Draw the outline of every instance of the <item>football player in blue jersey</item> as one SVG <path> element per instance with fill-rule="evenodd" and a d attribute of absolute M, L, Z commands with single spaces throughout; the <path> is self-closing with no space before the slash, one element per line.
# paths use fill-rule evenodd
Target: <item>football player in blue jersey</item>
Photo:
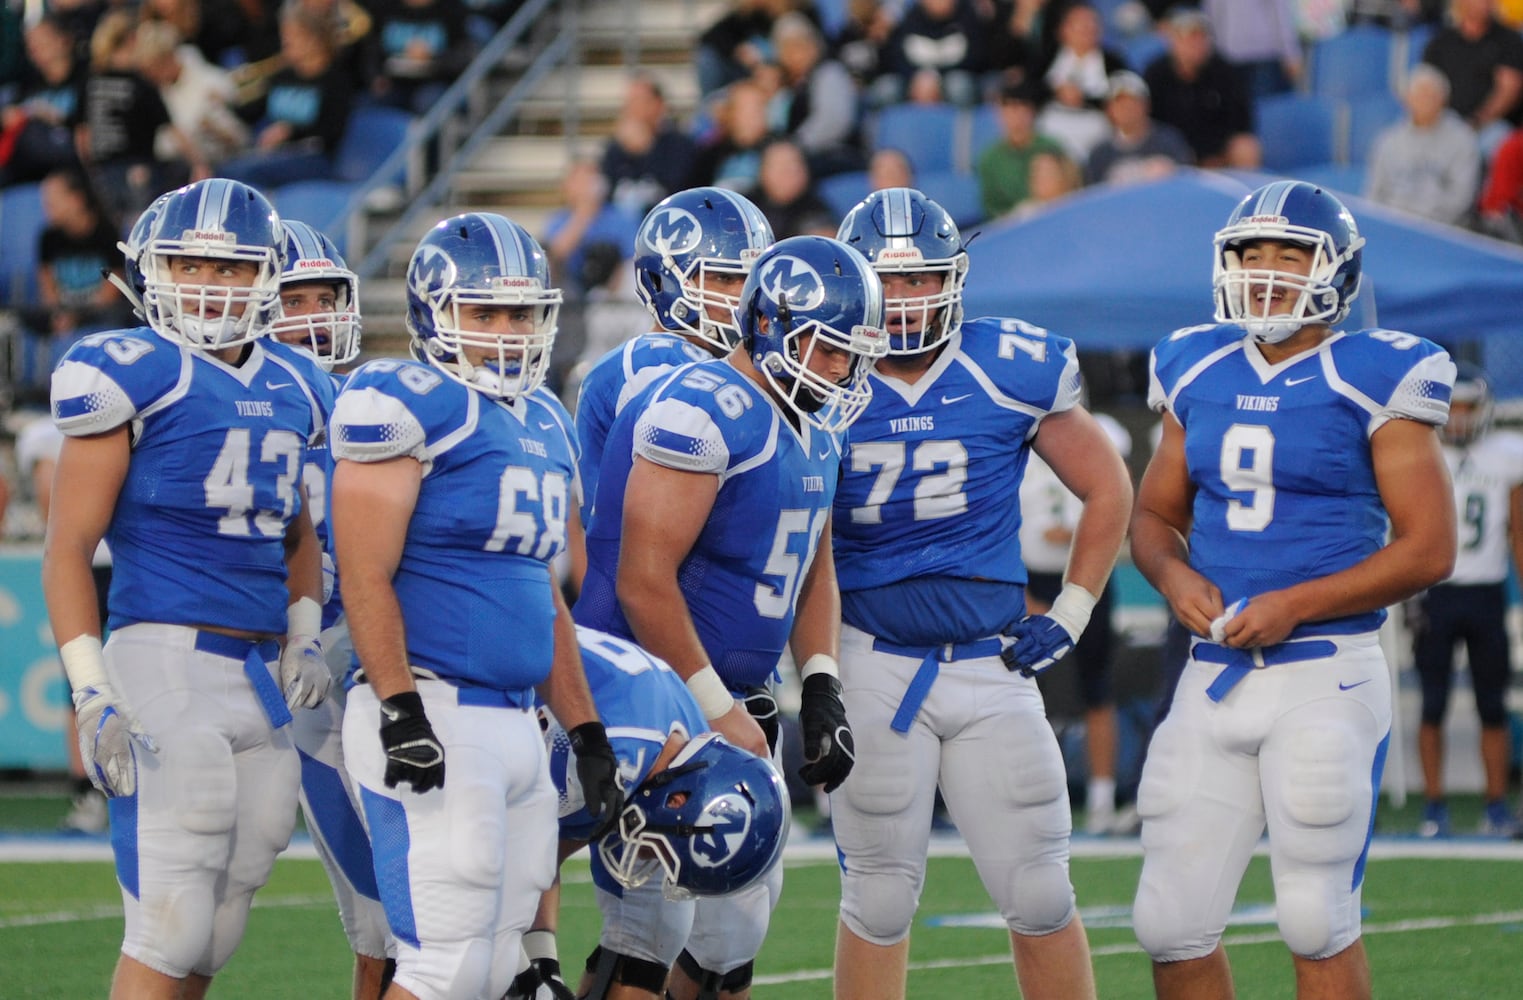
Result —
<path fill-rule="evenodd" d="M 159 205 L 132 267 L 142 276 L 144 327 L 93 335 L 74 345 L 53 376 L 53 418 L 68 437 L 59 458 L 43 573 L 50 616 L 74 695 L 84 759 L 111 803 L 114 850 L 125 909 L 125 934 L 111 995 L 138 998 L 201 996 L 240 940 L 254 891 L 263 885 L 294 827 L 299 768 L 289 726 L 290 710 L 319 704 L 330 683 L 320 648 L 320 551 L 300 485 L 305 451 L 320 439 L 332 396 L 310 356 L 263 338 L 283 267 L 280 221 L 267 199 L 243 183 L 213 178 L 175 191 Z M 109 641 L 103 649 L 89 558 L 104 534 L 114 554 Z"/>
<path fill-rule="evenodd" d="M 742 287 L 755 258 L 774 241 L 771 227 L 759 210 L 744 196 L 721 188 L 701 187 L 672 194 L 652 208 L 637 231 L 634 258 L 637 294 L 654 319 L 654 328 L 607 353 L 594 364 L 582 382 L 576 408 L 576 427 L 582 451 L 580 464 L 584 494 L 581 509 L 583 525 L 589 522 L 605 440 L 614 418 L 623 407 L 661 375 L 679 365 L 728 354 L 740 340 L 733 313 Z"/>
<path fill-rule="evenodd" d="M 361 818 L 358 792 L 344 767 L 341 738 L 347 679 L 353 652 L 338 583 L 326 505 L 333 461 L 326 440 L 310 451 L 302 473 L 311 515 L 323 552 L 322 645 L 334 686 L 329 698 L 317 708 L 294 713 L 293 732 L 302 770 L 300 803 L 305 822 L 335 894 L 341 922 L 355 958 L 354 997 L 369 1000 L 380 996 L 386 972 L 388 945 L 385 915 L 380 903 L 369 842 Z M 282 221 L 285 235 L 285 261 L 277 307 L 269 333 L 279 341 L 312 351 L 335 393 L 343 382 L 338 374 L 359 357 L 361 328 L 357 279 L 330 238 L 306 223 L 287 219 Z"/>
<path fill-rule="evenodd" d="M 762 730 L 735 695 L 771 679 L 785 647 L 802 666 L 805 781 L 836 787 L 852 766 L 851 730 L 840 702 L 836 663 L 839 614 L 829 527 L 844 432 L 868 401 L 867 371 L 885 349 L 881 284 L 862 255 L 829 238 L 808 236 L 779 241 L 758 258 L 742 289 L 736 315 L 742 341 L 728 356 L 671 371 L 619 415 L 609 433 L 588 540 L 588 573 L 576 610 L 578 622 L 634 640 L 673 667 L 693 691 L 708 723 L 735 746 L 766 756 L 769 747 Z M 781 884 L 781 868 L 746 891 L 700 902 L 693 933 L 671 981 L 672 996 L 689 1000 L 701 991 L 743 997 Z M 648 924 L 619 929 L 631 940 L 656 930 Z M 620 919 L 640 921 L 641 907 L 629 904 Z"/>
<path fill-rule="evenodd" d="M 866 255 L 883 281 L 890 348 L 872 375 L 872 402 L 854 426 L 835 505 L 835 555 L 842 608 L 842 682 L 860 758 L 851 776 L 831 798 L 833 828 L 842 861 L 842 892 L 835 967 L 836 997 L 872 999 L 904 997 L 909 935 L 924 876 L 937 785 L 1009 930 L 1021 993 L 1028 998 L 1094 997 L 1093 973 L 1067 869 L 1071 822 L 1064 765 L 1034 675 L 1055 663 L 1081 635 L 1122 544 L 1132 494 L 1126 470 L 1104 431 L 1079 403 L 1080 379 L 1072 342 L 1014 318 L 963 319 L 962 290 L 969 261 L 958 228 L 944 208 L 911 188 L 877 191 L 847 213 L 837 236 Z M 1030 451 L 1038 453 L 1083 504 L 1061 592 L 1046 615 L 1027 616 L 1019 536 L 1019 486 Z"/>
<path fill-rule="evenodd" d="M 343 722 L 345 766 L 360 789 L 382 901 L 397 954 L 396 975 L 385 996 L 431 998 L 501 997 L 516 974 L 521 938 L 554 874 L 557 825 L 554 791 L 534 710 L 535 690 L 565 724 L 578 755 L 577 776 L 592 818 L 614 819 L 622 805 L 614 757 L 583 677 L 571 617 L 551 576 L 550 562 L 563 548 L 577 480 L 569 415 L 544 385 L 562 293 L 550 283 L 544 251 L 522 227 L 494 213 L 468 213 L 441 221 L 422 238 L 407 269 L 408 327 L 418 361 L 374 360 L 350 374 L 329 427 L 335 460 L 331 512 L 348 618 L 359 666 Z"/>
<path fill-rule="evenodd" d="M 618 921 L 608 924 L 577 995 L 604 997 L 618 979 L 618 996 L 664 998 L 667 972 L 691 929 L 695 897 L 739 892 L 769 873 L 780 858 L 791 819 L 784 781 L 769 761 L 733 747 L 711 733 L 693 696 L 671 668 L 626 640 L 579 625 L 577 632 L 589 685 L 619 761 L 619 779 L 628 801 L 614 830 L 590 818 L 573 777 L 575 756 L 565 732 L 551 713 L 542 712 L 552 776 L 560 797 L 561 857 L 567 857 L 593 841 L 592 873 L 601 904 L 650 883 L 660 892 L 629 895 L 660 908 L 662 955 L 640 958 L 641 942 L 617 939 Z M 573 995 L 562 980 L 554 940 L 559 887 L 547 893 L 534 929 L 526 935 L 522 971 L 509 994 L 510 1000 L 544 997 L 565 1000 Z M 619 962 L 603 962 L 603 954 L 622 955 Z"/>
<path fill-rule="evenodd" d="M 1435 428 L 1446 420 L 1455 367 L 1443 350 L 1418 336 L 1387 330 L 1338 331 L 1360 287 L 1363 239 L 1346 207 L 1331 194 L 1305 182 L 1279 181 L 1242 199 L 1214 240 L 1215 324 L 1179 330 L 1153 349 L 1149 403 L 1163 414 L 1163 437 L 1143 477 L 1131 530 L 1135 563 L 1195 637 L 1168 715 L 1152 738 L 1139 792 L 1144 863 L 1134 909 L 1136 936 L 1151 958 L 1159 998 L 1228 998 L 1235 992 L 1221 939 L 1244 869 L 1267 826 L 1278 927 L 1294 958 L 1297 997 L 1369 998 L 1372 986 L 1361 933 L 1361 886 L 1392 714 L 1390 675 L 1376 635 L 1387 606 L 1447 577 L 1454 562 L 1457 538 L 1453 496 Z"/>

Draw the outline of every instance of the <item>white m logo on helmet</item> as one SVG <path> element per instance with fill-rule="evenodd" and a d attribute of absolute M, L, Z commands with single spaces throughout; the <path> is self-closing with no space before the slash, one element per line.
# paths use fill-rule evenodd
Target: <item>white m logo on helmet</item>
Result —
<path fill-rule="evenodd" d="M 823 280 L 817 271 L 801 258 L 785 255 L 774 258 L 765 264 L 758 280 L 759 288 L 775 303 L 786 302 L 790 309 L 812 310 L 824 303 L 825 291 Z"/>
<path fill-rule="evenodd" d="M 702 227 L 695 216 L 680 207 L 668 207 L 661 210 L 650 219 L 647 230 L 647 239 L 654 248 L 663 253 L 674 255 L 685 253 L 698 247 L 703 237 Z"/>

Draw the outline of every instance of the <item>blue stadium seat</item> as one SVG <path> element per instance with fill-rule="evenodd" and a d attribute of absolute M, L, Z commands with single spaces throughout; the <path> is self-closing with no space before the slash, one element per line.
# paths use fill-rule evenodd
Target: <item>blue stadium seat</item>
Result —
<path fill-rule="evenodd" d="M 953 218 L 960 228 L 976 225 L 984 220 L 979 186 L 976 176 L 960 171 L 946 170 L 917 175 L 916 187 L 928 197 L 940 204 Z"/>
<path fill-rule="evenodd" d="M 1405 115 L 1405 110 L 1400 100 L 1389 94 L 1374 94 L 1349 100 L 1348 162 L 1361 165 L 1367 162 L 1379 133 L 1388 126 L 1403 119 Z"/>
<path fill-rule="evenodd" d="M 1123 56 L 1128 66 L 1138 73 L 1143 73 L 1152 62 L 1168 53 L 1168 42 L 1163 35 L 1155 31 L 1149 31 L 1128 37 L 1119 45 L 1119 54 Z"/>
<path fill-rule="evenodd" d="M 910 160 L 917 176 L 933 171 L 954 169 L 956 156 L 959 109 L 949 104 L 928 105 L 918 104 L 901 104 L 884 108 L 871 123 L 872 149 L 895 148 L 905 153 Z"/>
<path fill-rule="evenodd" d="M 1334 101 L 1309 95 L 1290 93 L 1262 97 L 1257 104 L 1257 134 L 1263 148 L 1263 166 L 1268 172 L 1293 173 L 1297 167 L 1334 162 L 1339 115 Z"/>
<path fill-rule="evenodd" d="M 1314 44 L 1310 54 L 1310 90 L 1313 95 L 1331 98 L 1352 98 L 1368 94 L 1389 93 L 1392 85 L 1393 34 L 1387 29 L 1371 24 L 1357 24 L 1340 34 Z"/>
<path fill-rule="evenodd" d="M 1413 26 L 1406 31 L 1402 44 L 1405 48 L 1405 65 L 1408 70 L 1422 60 L 1423 51 L 1438 29 L 1436 25 L 1424 23 Z"/>
<path fill-rule="evenodd" d="M 46 224 L 43 212 L 40 183 L 9 186 L 0 190 L 0 230 L 5 233 L 6 245 L 0 256 L 0 305 L 14 306 L 35 303 L 37 295 L 38 239 Z"/>
<path fill-rule="evenodd" d="M 346 254 L 343 209 L 360 184 L 354 182 L 317 180 L 286 184 L 271 192 L 271 197 L 277 211 L 282 218 L 307 223 L 330 237 L 341 252 Z"/>
<path fill-rule="evenodd" d="M 821 179 L 816 186 L 816 192 L 838 218 L 843 216 L 869 193 L 868 174 L 864 171 L 853 171 L 834 175 Z"/>
<path fill-rule="evenodd" d="M 988 146 L 1003 139 L 1003 129 L 1000 120 L 1000 111 L 997 104 L 985 103 L 973 108 L 970 113 L 970 126 L 969 155 L 967 169 L 972 170 L 976 167 L 979 156 Z"/>
<path fill-rule="evenodd" d="M 356 105 L 351 113 L 344 135 L 334 159 L 334 174 L 337 179 L 352 182 L 368 180 L 377 167 L 396 149 L 403 145 L 408 128 L 414 117 L 406 111 L 375 105 Z M 399 176 L 390 180 L 396 184 L 402 180 Z"/>
<path fill-rule="evenodd" d="M 1364 164 L 1352 164 L 1344 165 L 1332 163 L 1301 167 L 1293 172 L 1293 177 L 1327 189 L 1337 194 L 1359 196 L 1363 192 L 1365 169 Z"/>
<path fill-rule="evenodd" d="M 815 0 L 814 7 L 819 15 L 822 28 L 827 39 L 833 41 L 844 27 L 849 15 L 849 0 Z"/>

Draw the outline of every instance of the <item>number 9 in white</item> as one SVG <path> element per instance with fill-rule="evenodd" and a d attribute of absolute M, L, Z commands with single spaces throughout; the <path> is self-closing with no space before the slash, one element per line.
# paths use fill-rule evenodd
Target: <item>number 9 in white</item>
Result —
<path fill-rule="evenodd" d="M 1273 475 L 1274 436 L 1269 427 L 1261 425 L 1234 424 L 1226 431 L 1222 442 L 1220 466 L 1221 478 L 1227 490 L 1236 493 L 1252 493 L 1252 498 L 1246 501 L 1231 497 L 1227 503 L 1226 525 L 1233 531 L 1263 531 L 1273 519 L 1275 498 Z"/>

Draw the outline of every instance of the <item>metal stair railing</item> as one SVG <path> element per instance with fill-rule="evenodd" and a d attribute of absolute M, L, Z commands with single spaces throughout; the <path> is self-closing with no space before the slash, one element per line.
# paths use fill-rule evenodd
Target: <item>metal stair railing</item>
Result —
<path fill-rule="evenodd" d="M 421 213 L 439 203 L 454 177 L 479 146 L 497 133 L 523 101 L 547 74 L 574 51 L 575 3 L 556 4 L 555 0 L 530 0 L 492 37 L 466 69 L 425 114 L 409 126 L 405 142 L 386 157 L 346 201 L 342 217 L 349 248 L 369 248 L 356 270 L 362 278 L 374 277 L 383 271 L 390 243 L 409 228 Z M 537 55 L 511 89 L 451 152 L 444 147 L 454 145 L 460 131 L 456 113 L 464 106 L 469 117 L 475 118 L 485 98 L 487 76 L 500 66 L 509 50 L 540 22 L 541 17 L 553 6 L 568 9 L 560 31 Z M 366 202 L 378 190 L 393 186 L 397 173 L 402 173 L 406 206 L 400 218 L 371 244 Z M 439 141 L 439 169 L 425 185 L 427 144 Z"/>

